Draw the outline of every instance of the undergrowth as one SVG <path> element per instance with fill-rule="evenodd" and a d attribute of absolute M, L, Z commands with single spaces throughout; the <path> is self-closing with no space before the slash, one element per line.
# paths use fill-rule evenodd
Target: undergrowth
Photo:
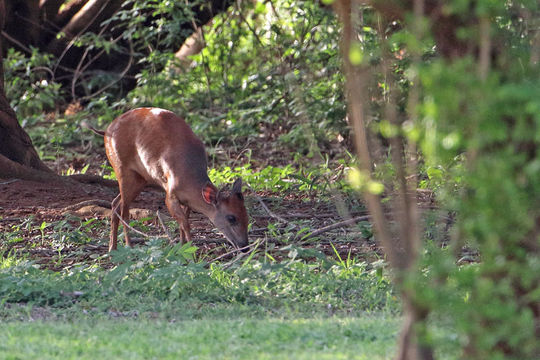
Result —
<path fill-rule="evenodd" d="M 113 311 L 121 313 L 153 311 L 164 304 L 171 304 L 166 314 L 182 315 L 178 304 L 193 310 L 204 305 L 205 309 L 216 307 L 237 307 L 250 309 L 260 314 L 298 312 L 308 314 L 338 312 L 342 313 L 387 310 L 397 312 L 398 305 L 388 278 L 381 270 L 364 262 L 344 261 L 319 254 L 317 261 L 305 261 L 294 246 L 285 251 L 288 256 L 280 262 L 273 261 L 262 253 L 227 263 L 207 262 L 195 259 L 193 255 L 196 248 L 191 244 L 168 246 L 163 239 L 153 239 L 148 245 L 134 248 L 122 248 L 111 254 L 112 268 L 108 269 L 93 264 L 81 264 L 59 271 L 49 271 L 28 260 L 4 256 L 0 268 L 0 302 L 2 306 L 2 317 L 10 316 L 6 304 L 28 304 L 32 306 L 48 307 L 57 312 L 76 309 L 98 314 Z"/>

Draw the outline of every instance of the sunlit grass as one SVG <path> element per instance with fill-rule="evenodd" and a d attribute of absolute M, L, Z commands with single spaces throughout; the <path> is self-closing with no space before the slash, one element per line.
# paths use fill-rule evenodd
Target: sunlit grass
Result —
<path fill-rule="evenodd" d="M 392 356 L 395 346 L 395 340 L 399 326 L 399 318 L 380 314 L 363 317 L 347 318 L 303 319 L 255 319 L 243 318 L 232 320 L 189 320 L 185 321 L 119 320 L 105 318 L 80 320 L 72 322 L 57 321 L 35 322 L 10 322 L 0 325 L 0 352 L 4 358 L 17 359 L 39 358 L 44 359 L 250 359 L 386 359 Z"/>

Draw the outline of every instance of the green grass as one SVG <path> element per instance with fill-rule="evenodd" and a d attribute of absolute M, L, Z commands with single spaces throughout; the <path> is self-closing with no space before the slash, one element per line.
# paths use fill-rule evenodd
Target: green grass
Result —
<path fill-rule="evenodd" d="M 382 314 L 363 317 L 345 318 L 336 317 L 320 319 L 252 319 L 246 318 L 234 319 L 190 320 L 174 322 L 161 320 L 137 319 L 83 319 L 73 322 L 56 321 L 30 322 L 14 321 L 0 324 L 0 355 L 4 359 L 147 359 L 387 359 L 393 355 L 400 319 Z"/>
<path fill-rule="evenodd" d="M 221 264 L 195 263 L 189 256 L 189 247 L 169 247 L 159 239 L 140 247 L 122 249 L 112 254 L 110 269 L 88 264 L 81 264 L 59 272 L 46 270 L 25 259 L 9 254 L 0 260 L 0 359 L 286 359 L 387 359 L 393 356 L 401 321 L 398 301 L 385 271 L 365 262 L 341 261 L 319 254 L 318 260 L 304 261 L 302 255 L 313 256 L 313 252 L 304 254 L 293 246 L 285 251 L 282 262 L 265 262 L 265 255 L 227 267 Z M 440 321 L 433 325 L 433 340 L 442 359 L 455 358 L 458 339 L 449 326 L 440 327 Z"/>

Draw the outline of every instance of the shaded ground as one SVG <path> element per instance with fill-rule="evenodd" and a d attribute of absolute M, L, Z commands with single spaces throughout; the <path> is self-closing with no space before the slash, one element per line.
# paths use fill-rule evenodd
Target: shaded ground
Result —
<path fill-rule="evenodd" d="M 108 262 L 107 253 L 110 211 L 107 205 L 117 195 L 117 189 L 90 184 L 45 184 L 19 180 L 0 181 L 0 236 L 2 240 L 0 254 L 12 254 L 16 251 L 18 256 L 26 256 L 39 263 L 56 270 L 80 263 L 97 262 L 105 266 Z M 266 193 L 253 194 L 248 191 L 246 195 L 246 204 L 252 223 L 250 242 L 266 238 L 266 250 L 288 245 L 285 239 L 291 239 L 299 232 L 305 235 L 312 231 L 343 220 L 337 210 L 334 202 L 309 199 L 306 195 L 289 194 L 284 197 Z M 324 233 L 311 240 L 294 244 L 310 248 L 316 248 L 328 254 L 335 254 L 330 241 L 344 259 L 349 255 L 361 258 L 378 256 L 374 242 L 363 237 L 371 229 L 366 221 L 363 228 L 345 225 Z M 133 226 L 149 235 L 167 236 L 156 216 L 158 209 L 169 224 L 176 230 L 176 224 L 169 218 L 164 202 L 164 193 L 154 189 L 148 189 L 140 194 L 132 206 L 132 219 L 140 220 Z M 194 244 L 199 248 L 197 255 L 210 259 L 233 250 L 202 214 L 194 214 L 190 217 Z M 287 222 L 275 220 L 261 205 L 258 199 L 263 200 L 273 213 Z M 137 234 L 134 241 L 140 244 L 145 240 Z M 344 214 L 344 216 L 356 216 L 362 213 L 361 212 Z M 274 257 L 280 258 L 279 252 L 274 252 Z"/>

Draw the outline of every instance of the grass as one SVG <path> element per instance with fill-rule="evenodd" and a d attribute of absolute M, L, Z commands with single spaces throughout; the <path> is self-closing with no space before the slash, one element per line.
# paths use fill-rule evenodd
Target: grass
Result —
<path fill-rule="evenodd" d="M 393 353 L 399 325 L 398 305 L 387 277 L 364 263 L 350 264 L 346 267 L 330 258 L 307 262 L 298 257 L 295 249 L 279 263 L 251 259 L 228 266 L 195 262 L 179 249 L 173 251 L 158 239 L 145 246 L 118 250 L 111 259 L 113 267 L 108 270 L 94 265 L 82 265 L 61 271 L 43 270 L 30 261 L 9 256 L 3 258 L 0 270 L 0 359 L 7 359 L 84 359 L 88 358 L 171 359 L 340 359 L 386 359 Z"/>
<path fill-rule="evenodd" d="M 381 314 L 364 317 L 346 318 L 335 317 L 322 319 L 252 319 L 248 318 L 212 320 L 189 320 L 174 322 L 161 320 L 115 319 L 81 319 L 75 322 L 54 321 L 34 322 L 8 322 L 0 325 L 0 353 L 4 359 L 26 359 L 30 358 L 51 359 L 223 359 L 387 359 L 394 353 L 394 342 L 399 326 L 399 319 Z"/>
<path fill-rule="evenodd" d="M 205 266 L 201 263 L 186 262 L 180 254 L 163 251 L 160 241 L 149 246 L 119 251 L 114 258 L 115 267 L 108 269 L 91 266 L 60 272 L 38 269 L 32 262 L 4 259 L 4 266 L 0 268 L 0 359 L 297 359 L 387 359 L 393 356 L 401 322 L 398 303 L 385 275 L 361 263 L 344 266 L 331 259 L 308 262 L 292 259 L 275 264 L 266 264 L 255 260 L 227 268 L 220 265 Z M 449 328 L 434 324 L 433 339 L 439 359 L 456 359 L 457 339 Z"/>

